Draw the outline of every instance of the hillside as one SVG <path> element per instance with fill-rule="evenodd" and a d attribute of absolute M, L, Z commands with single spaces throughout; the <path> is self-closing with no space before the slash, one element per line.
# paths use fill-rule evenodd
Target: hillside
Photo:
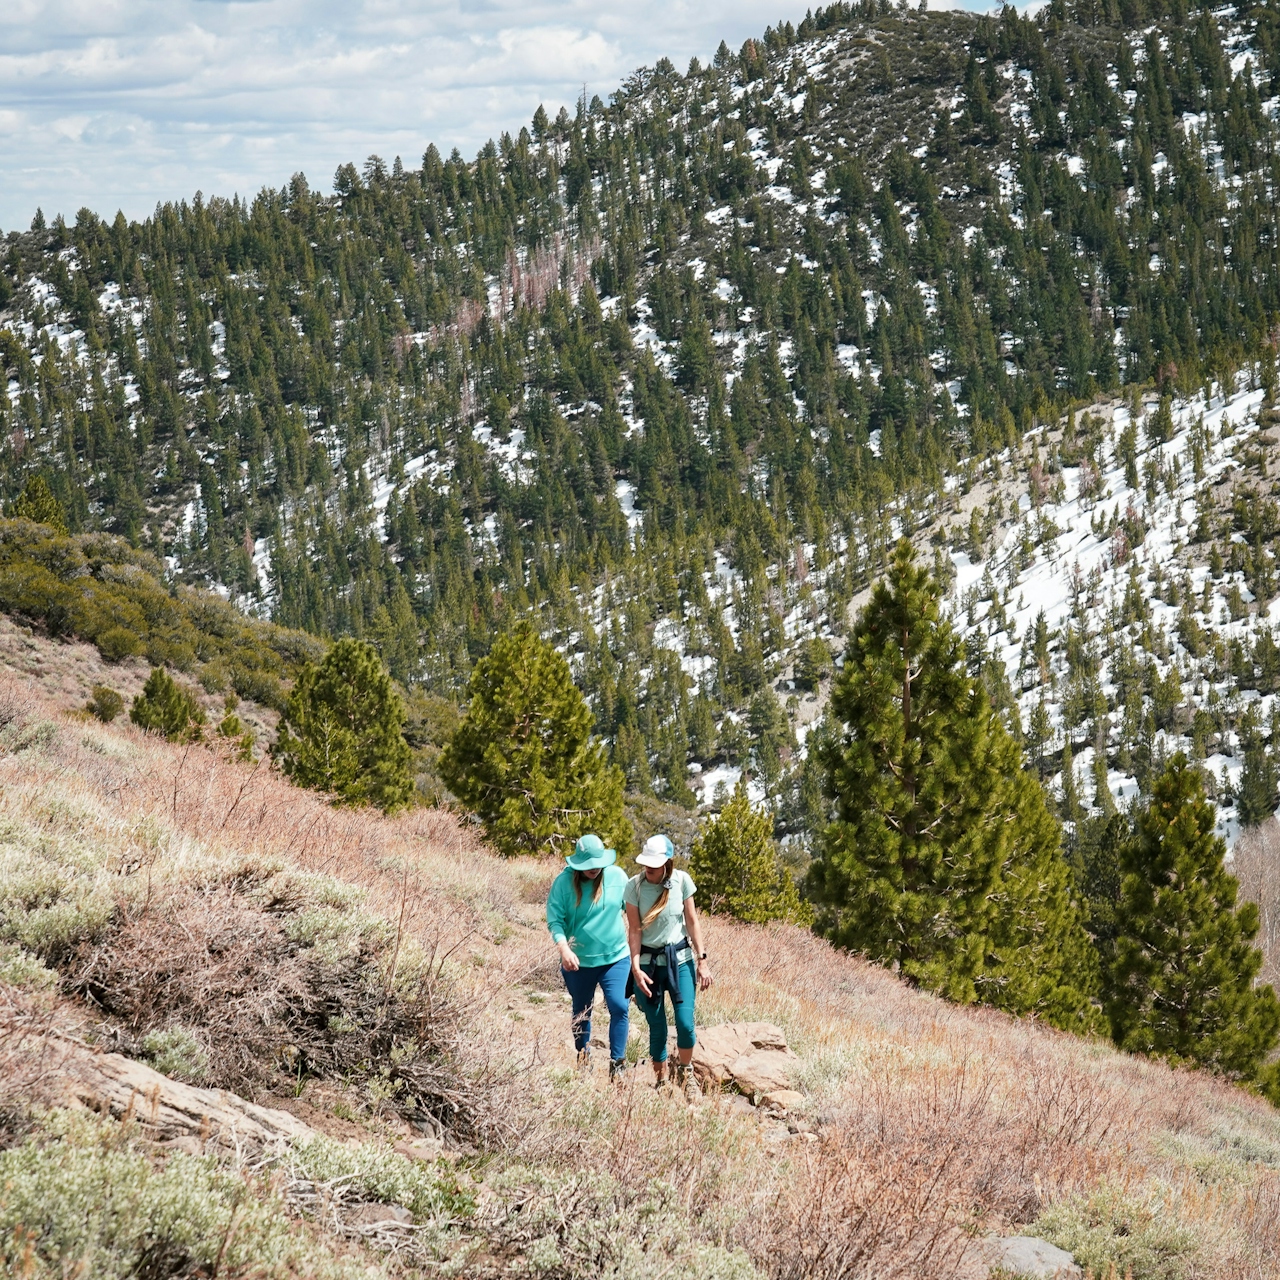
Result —
<path fill-rule="evenodd" d="M 207 585 L 286 626 L 373 638 L 396 677 L 453 700 L 495 631 L 528 614 L 569 653 L 633 794 L 705 804 L 745 764 L 777 808 L 779 832 L 803 840 L 821 815 L 797 745 L 855 599 L 898 531 L 941 542 L 999 453 L 1053 433 L 1067 411 L 1110 396 L 1174 394 L 1183 417 L 1196 394 L 1234 394 L 1240 370 L 1266 364 L 1275 320 L 1275 9 L 1051 5 L 1033 19 L 908 11 L 868 2 L 834 5 L 682 72 L 664 61 L 598 98 L 499 138 L 476 156 L 343 165 L 326 195 L 300 175 L 250 200 L 193 197 L 137 225 L 83 211 L 8 234 L 0 286 L 0 349 L 7 371 L 0 484 L 12 496 L 33 471 L 47 476 L 76 531 L 112 530 L 163 559 L 178 581 Z M 1272 526 L 1246 517 L 1252 578 L 1270 571 Z M 1075 440 L 1040 457 L 1045 476 L 1072 471 L 1082 443 Z M 1220 749 L 1237 730 L 1224 719 L 1211 736 Z M 980 540 L 1001 517 L 983 508 Z"/>
<path fill-rule="evenodd" d="M 987 1011 L 952 1007 L 793 928 L 707 923 L 720 981 L 699 1007 L 700 1021 L 771 1020 L 796 1050 L 804 1101 L 782 1119 L 730 1092 L 691 1108 L 659 1096 L 635 1073 L 619 1091 L 573 1077 L 567 1019 L 539 912 L 551 867 L 493 859 L 440 811 L 418 810 L 395 820 L 331 807 L 264 770 L 82 717 L 7 676 L 0 683 L 1 1058 L 1 1256 L 15 1274 L 60 1276 L 76 1257 L 95 1275 L 186 1274 L 201 1267 L 235 1275 L 700 1276 L 983 1276 L 986 1233 L 1033 1233 L 1065 1245 L 1099 1277 L 1274 1277 L 1280 1192 L 1280 1122 L 1267 1104 L 1223 1084 Z M 110 1119 L 64 1105 L 97 1072 L 129 1064 L 252 1100 L 237 1143 L 170 1110 L 165 1077 Z M 254 1139 L 259 1121 L 293 1137 Z M 335 998 L 345 1017 L 325 1020 Z"/>

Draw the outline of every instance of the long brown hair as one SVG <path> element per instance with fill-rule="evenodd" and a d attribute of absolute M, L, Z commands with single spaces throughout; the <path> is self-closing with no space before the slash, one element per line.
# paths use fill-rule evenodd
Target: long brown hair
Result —
<path fill-rule="evenodd" d="M 640 923 L 642 928 L 646 927 L 654 921 L 663 911 L 667 905 L 670 893 L 669 882 L 673 873 L 674 859 L 668 859 L 664 868 L 663 878 L 664 886 L 661 893 L 651 909 L 645 914 Z M 647 881 L 647 875 L 642 877 Z"/>
<path fill-rule="evenodd" d="M 580 870 L 574 869 L 572 873 L 573 884 L 575 893 L 576 905 L 581 906 L 582 900 L 583 884 L 590 879 Z M 589 881 L 593 886 L 591 900 L 593 904 L 598 897 L 603 881 L 603 873 Z"/>

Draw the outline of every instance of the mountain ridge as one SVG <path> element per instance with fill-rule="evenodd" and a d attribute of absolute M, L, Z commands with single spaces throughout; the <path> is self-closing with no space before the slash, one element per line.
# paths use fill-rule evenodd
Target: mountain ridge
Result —
<path fill-rule="evenodd" d="M 745 765 L 779 813 L 779 832 L 801 837 L 821 819 L 805 791 L 799 735 L 843 634 L 850 601 L 867 587 L 898 532 L 937 539 L 950 507 L 1004 452 L 1098 396 L 1144 387 L 1187 399 L 1264 360 L 1279 307 L 1272 167 L 1278 37 L 1272 10 L 1051 4 L 1035 18 L 915 12 L 869 3 L 831 6 L 680 73 L 666 60 L 629 78 L 606 105 L 597 98 L 485 146 L 472 163 L 428 149 L 418 170 L 378 159 L 339 168 L 327 198 L 300 176 L 251 200 L 178 202 L 141 225 L 80 215 L 7 237 L 0 331 L 7 374 L 3 484 L 11 495 L 32 470 L 46 474 L 76 528 L 109 527 L 162 555 L 176 579 L 211 584 L 249 609 L 329 636 L 349 632 L 373 639 L 396 676 L 455 700 L 494 631 L 528 615 L 569 654 L 632 791 L 680 803 L 706 802 Z"/>

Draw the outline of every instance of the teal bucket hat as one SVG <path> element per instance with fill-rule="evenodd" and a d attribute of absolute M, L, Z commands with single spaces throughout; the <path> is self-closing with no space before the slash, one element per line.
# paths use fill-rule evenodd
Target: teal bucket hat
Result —
<path fill-rule="evenodd" d="M 577 840 L 574 851 L 567 859 L 568 866 L 575 870 L 586 870 L 613 865 L 616 861 L 616 850 L 606 848 L 599 836 L 592 834 L 585 834 Z"/>

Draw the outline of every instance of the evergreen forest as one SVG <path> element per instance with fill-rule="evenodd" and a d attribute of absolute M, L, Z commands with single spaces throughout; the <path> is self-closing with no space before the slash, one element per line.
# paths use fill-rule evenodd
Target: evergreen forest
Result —
<path fill-rule="evenodd" d="M 934 544 L 940 582 L 953 584 L 953 550 L 980 565 L 1010 520 L 998 482 L 1021 467 L 1037 500 L 1071 475 L 1122 465 L 1153 503 L 1172 482 L 1157 450 L 1189 403 L 1275 378 L 1280 7 L 1189 8 L 1183 0 L 1056 0 L 1033 17 L 921 11 L 868 0 L 833 4 L 681 70 L 663 59 L 611 93 L 532 117 L 471 156 L 371 157 L 313 185 L 302 173 L 251 198 L 192 195 L 137 223 L 83 209 L 5 235 L 0 266 L 0 487 L 9 510 L 35 477 L 48 485 L 72 534 L 114 533 L 157 560 L 173 583 L 208 587 L 287 629 L 372 642 L 396 681 L 458 707 L 495 636 L 529 623 L 566 654 L 628 793 L 688 807 L 725 797 L 743 767 L 775 808 L 777 832 L 805 841 L 831 814 L 805 733 L 835 734 L 821 710 L 860 595 L 883 573 L 899 535 Z M 1076 584 L 1071 620 L 1008 631 L 1019 662 L 991 657 L 1019 573 L 1059 531 L 1046 517 L 1016 550 L 1005 596 L 989 574 L 957 598 L 971 665 L 1046 779 L 1058 777 L 1064 817 L 1108 808 L 1077 795 L 1072 757 L 1114 731 L 1102 755 L 1147 791 L 1169 736 L 1186 735 L 1198 758 L 1253 743 L 1252 815 L 1275 791 L 1270 726 L 1237 706 L 1200 708 L 1168 665 L 1195 631 L 1198 597 L 1174 575 L 1140 583 L 1104 627 L 1084 618 L 1097 584 Z M 1267 603 L 1279 520 L 1265 491 L 1204 499 L 1199 539 L 1247 621 Z M 1233 689 L 1262 688 L 1280 672 L 1268 626 L 1228 644 L 1201 626 L 1199 645 Z M 1149 523 L 1140 508 L 1099 512 L 1100 536 L 1137 549 Z M 1190 617 L 1177 635 L 1151 627 L 1144 601 L 1160 597 Z M 1076 409 L 1128 403 L 1129 429 L 1117 437 Z"/>

